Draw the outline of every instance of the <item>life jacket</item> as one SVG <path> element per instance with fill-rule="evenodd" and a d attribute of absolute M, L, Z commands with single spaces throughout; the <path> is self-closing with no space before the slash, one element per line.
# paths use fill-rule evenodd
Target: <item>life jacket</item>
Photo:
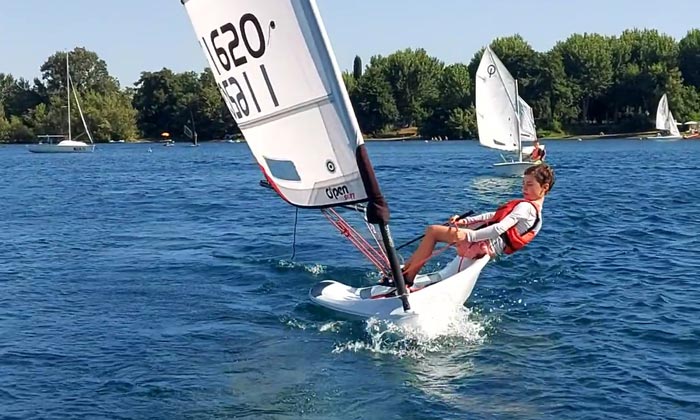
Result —
<path fill-rule="evenodd" d="M 526 202 L 530 203 L 535 207 L 536 213 L 536 219 L 533 225 L 528 230 L 521 234 L 517 231 L 517 225 L 512 227 L 501 235 L 505 245 L 504 250 L 504 254 L 511 254 L 525 247 L 535 237 L 537 233 L 535 229 L 541 222 L 540 215 L 540 211 L 537 205 L 531 201 L 523 199 L 516 199 L 506 203 L 497 209 L 493 218 L 480 228 L 498 223 L 510 214 L 519 203 Z"/>
<path fill-rule="evenodd" d="M 533 149 L 533 151 L 530 156 L 533 160 L 543 160 L 545 155 L 545 154 L 544 150 L 539 148 L 540 147 L 537 147 Z"/>

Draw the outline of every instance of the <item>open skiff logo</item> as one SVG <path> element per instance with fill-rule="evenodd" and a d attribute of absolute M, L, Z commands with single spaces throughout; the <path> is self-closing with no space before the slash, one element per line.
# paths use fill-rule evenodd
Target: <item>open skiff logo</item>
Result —
<path fill-rule="evenodd" d="M 331 173 L 333 173 L 336 171 L 336 167 L 333 161 L 331 160 L 327 160 L 326 162 L 326 166 L 327 170 Z"/>
<path fill-rule="evenodd" d="M 325 193 L 328 198 L 336 200 L 341 199 L 346 200 L 355 199 L 355 194 L 350 192 L 348 187 L 345 185 L 341 185 L 337 187 L 330 187 L 325 189 Z"/>
<path fill-rule="evenodd" d="M 496 70 L 495 66 L 492 64 L 487 67 L 487 72 L 489 76 L 489 78 L 495 74 Z"/>

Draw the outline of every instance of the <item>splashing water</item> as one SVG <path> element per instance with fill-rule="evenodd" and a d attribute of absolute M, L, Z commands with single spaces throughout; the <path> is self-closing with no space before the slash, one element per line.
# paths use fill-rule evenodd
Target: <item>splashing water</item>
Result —
<path fill-rule="evenodd" d="M 293 261 L 285 260 L 279 260 L 276 265 L 281 268 L 289 268 L 291 269 L 302 268 L 306 271 L 315 276 L 325 273 L 327 269 L 326 266 L 319 264 L 306 264 L 298 263 Z"/>
<path fill-rule="evenodd" d="M 429 317 L 422 316 L 407 322 L 394 322 L 372 318 L 365 322 L 365 337 L 337 344 L 332 353 L 353 352 L 361 352 L 365 351 L 378 354 L 385 354 L 399 357 L 422 358 L 429 354 L 444 351 L 465 344 L 478 345 L 485 340 L 487 319 L 479 319 L 470 309 L 460 308 L 456 311 L 438 313 Z"/>

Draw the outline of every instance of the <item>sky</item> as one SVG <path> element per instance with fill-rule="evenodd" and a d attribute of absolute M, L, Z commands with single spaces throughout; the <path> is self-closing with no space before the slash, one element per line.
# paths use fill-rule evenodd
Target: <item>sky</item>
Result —
<path fill-rule="evenodd" d="M 375 54 L 386 55 L 403 48 L 421 48 L 448 64 L 459 62 L 468 63 L 476 51 L 495 38 L 520 33 L 537 51 L 545 51 L 574 33 L 590 32 L 616 36 L 627 28 L 654 28 L 679 40 L 691 29 L 700 27 L 696 0 L 663 0 L 663 13 L 657 11 L 659 2 L 648 0 L 435 0 L 429 1 L 407 0 L 317 0 L 318 5 L 340 67 L 345 70 L 351 69 L 354 57 L 359 54 L 365 64 Z M 156 71 L 166 67 L 178 72 L 193 70 L 199 72 L 207 65 L 186 13 L 179 0 L 0 0 L 0 72 L 30 79 L 40 76 L 40 67 L 52 53 L 80 46 L 95 52 L 107 63 L 110 74 L 118 78 L 122 86 L 131 86 L 137 81 L 142 71 Z"/>

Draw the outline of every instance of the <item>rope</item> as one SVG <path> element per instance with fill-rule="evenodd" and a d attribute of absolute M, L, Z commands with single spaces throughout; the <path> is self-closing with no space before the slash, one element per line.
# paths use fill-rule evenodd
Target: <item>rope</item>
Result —
<path fill-rule="evenodd" d="M 384 253 L 379 251 L 373 247 L 348 223 L 334 210 L 330 208 L 320 210 L 333 226 L 338 229 L 340 233 L 348 239 L 365 257 L 381 271 L 386 274 L 390 272 L 388 259 Z"/>
<path fill-rule="evenodd" d="M 333 220 L 327 215 L 332 224 L 355 246 L 376 266 L 383 272 L 388 272 L 388 261 L 383 261 L 383 256 L 368 244 L 365 239 L 334 211 L 332 209 L 330 212 L 339 220 Z"/>
<path fill-rule="evenodd" d="M 388 264 L 389 264 L 388 260 L 388 256 L 386 255 L 386 251 L 380 241 L 378 237 L 378 233 L 376 231 L 375 227 L 369 223 L 370 222 L 365 221 L 367 227 L 375 242 L 377 246 L 377 248 L 382 254 L 387 263 Z M 400 254 L 399 257 L 401 257 Z"/>
<path fill-rule="evenodd" d="M 298 215 L 299 209 L 300 208 L 296 207 L 295 217 L 293 234 L 292 253 L 290 260 L 294 260 L 296 252 L 296 237 L 297 229 Z"/>

